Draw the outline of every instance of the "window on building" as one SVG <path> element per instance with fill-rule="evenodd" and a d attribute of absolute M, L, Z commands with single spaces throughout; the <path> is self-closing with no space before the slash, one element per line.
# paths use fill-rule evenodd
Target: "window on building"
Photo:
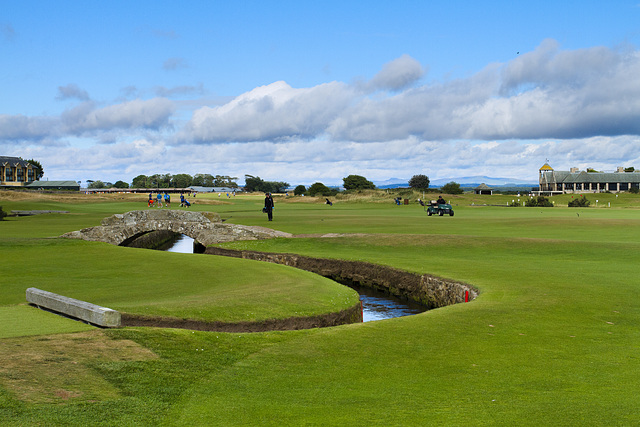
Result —
<path fill-rule="evenodd" d="M 13 168 L 11 167 L 6 167 L 5 172 L 6 170 L 5 177 L 5 181 L 13 181 Z"/>

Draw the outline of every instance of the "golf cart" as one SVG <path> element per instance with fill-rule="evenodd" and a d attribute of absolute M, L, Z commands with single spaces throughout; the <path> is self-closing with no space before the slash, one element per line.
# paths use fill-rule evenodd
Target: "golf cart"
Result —
<path fill-rule="evenodd" d="M 428 217 L 429 216 L 436 214 L 440 216 L 447 214 L 450 216 L 454 216 L 454 212 L 450 204 L 438 204 L 436 200 L 432 200 L 429 205 L 425 207 Z"/>

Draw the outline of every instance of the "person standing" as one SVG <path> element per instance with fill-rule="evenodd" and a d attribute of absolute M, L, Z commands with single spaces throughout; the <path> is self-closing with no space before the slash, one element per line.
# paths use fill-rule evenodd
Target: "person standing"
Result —
<path fill-rule="evenodd" d="M 266 193 L 264 208 L 268 216 L 268 221 L 272 221 L 273 217 L 274 202 L 271 193 Z"/>
<path fill-rule="evenodd" d="M 164 198 L 166 207 L 170 207 L 170 196 L 168 192 L 165 192 L 164 194 Z"/>
<path fill-rule="evenodd" d="M 157 196 L 157 202 L 158 208 L 162 208 L 163 207 L 162 202 L 162 194 L 159 190 Z"/>

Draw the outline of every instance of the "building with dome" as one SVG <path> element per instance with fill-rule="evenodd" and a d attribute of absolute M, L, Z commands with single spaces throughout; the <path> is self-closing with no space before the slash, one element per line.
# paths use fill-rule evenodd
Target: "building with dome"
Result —
<path fill-rule="evenodd" d="M 539 190 L 535 193 L 548 195 L 571 193 L 589 193 L 610 192 L 614 193 L 634 190 L 640 190 L 640 172 L 631 171 L 627 171 L 622 167 L 618 167 L 616 172 L 609 172 L 581 171 L 577 168 L 572 168 L 568 171 L 556 171 L 546 162 L 539 170 Z"/>

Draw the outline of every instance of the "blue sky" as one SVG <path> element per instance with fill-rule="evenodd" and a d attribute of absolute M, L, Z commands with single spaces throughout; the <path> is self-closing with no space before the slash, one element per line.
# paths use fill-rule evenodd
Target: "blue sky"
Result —
<path fill-rule="evenodd" d="M 236 175 L 241 183 L 245 174 L 294 184 L 338 184 L 351 173 L 376 181 L 426 174 L 432 179 L 479 175 L 537 180 L 537 170 L 546 160 L 559 171 L 574 167 L 613 170 L 618 166 L 640 166 L 640 1 L 454 1 L 440 2 L 418 1 L 201 1 L 170 2 L 154 1 L 0 1 L 0 154 L 40 160 L 48 179 L 130 181 L 139 174 L 172 173 Z"/>

